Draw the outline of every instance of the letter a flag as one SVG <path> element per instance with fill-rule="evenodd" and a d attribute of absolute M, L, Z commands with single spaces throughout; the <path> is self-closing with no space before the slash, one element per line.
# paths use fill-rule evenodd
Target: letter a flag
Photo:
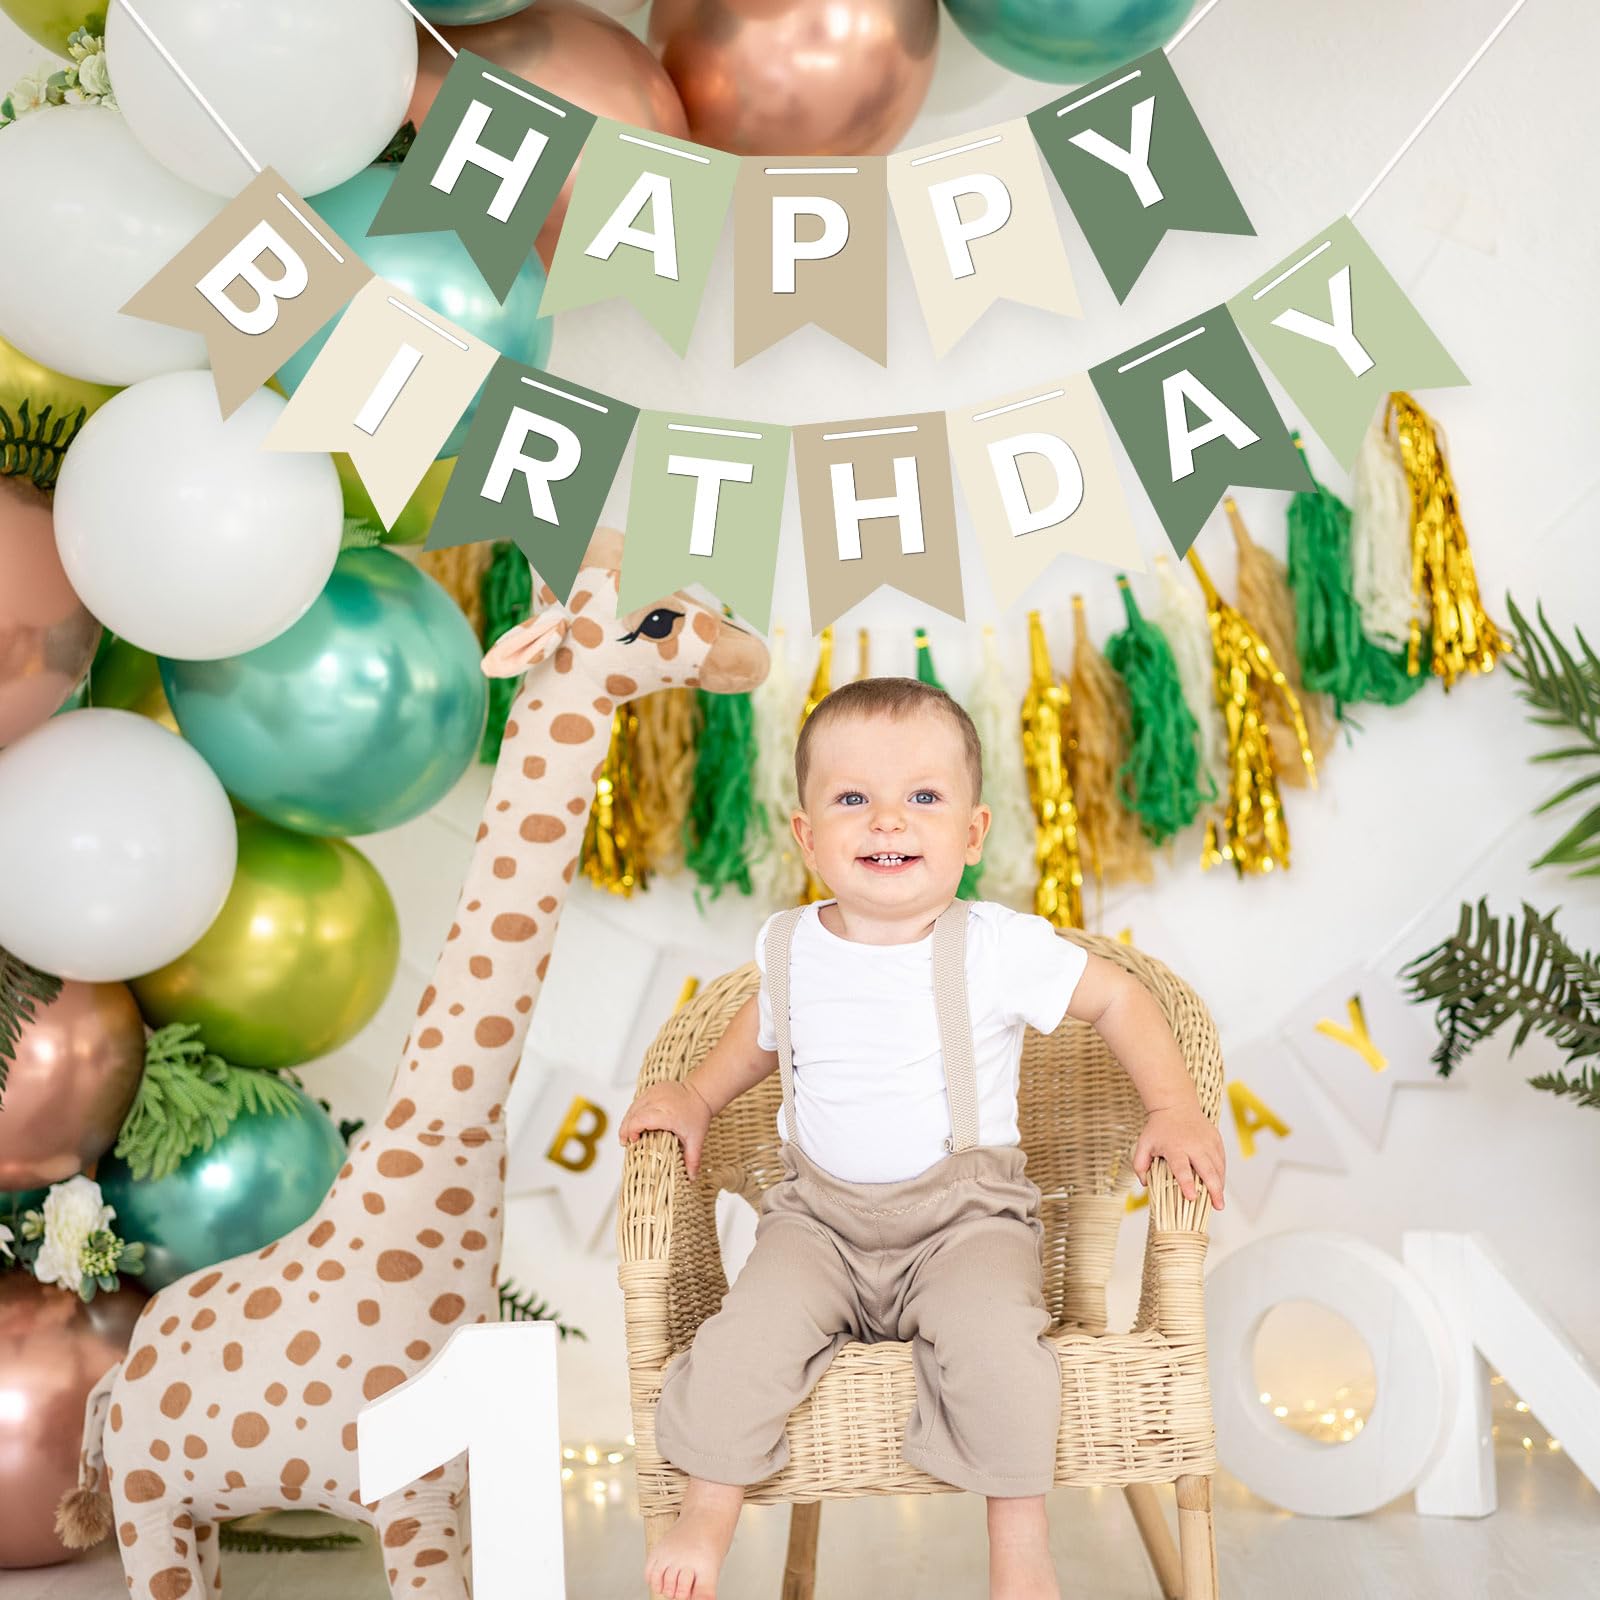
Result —
<path fill-rule="evenodd" d="M 1071 317 L 1081 312 L 1036 144 L 1026 122 L 1020 119 L 966 137 L 888 158 L 889 192 L 936 354 L 943 356 L 997 299 L 1006 298 Z"/>
<path fill-rule="evenodd" d="M 1311 492 L 1315 486 L 1225 306 L 1220 305 L 1090 370 L 1090 377 L 1178 556 L 1183 556 L 1229 485 L 1249 485 Z"/>
<path fill-rule="evenodd" d="M 392 526 L 497 359 L 497 351 L 382 279 L 374 278 L 354 297 L 264 442 L 266 449 L 343 451 L 349 454 L 385 528 Z"/>
<path fill-rule="evenodd" d="M 635 407 L 501 356 L 485 384 L 475 417 L 424 546 L 431 550 L 496 538 L 514 541 L 546 584 L 565 604 L 638 416 Z"/>
<path fill-rule="evenodd" d="M 504 302 L 594 123 L 595 116 L 469 51 L 461 49 L 368 231 L 372 235 L 449 230 L 456 232 L 497 298 Z"/>
<path fill-rule="evenodd" d="M 1038 385 L 973 410 L 951 410 L 947 415 L 951 448 L 999 607 L 1008 610 L 1058 554 L 1066 553 L 1135 571 L 1146 570 L 1095 392 L 1087 374 L 1077 373 L 1059 383 Z"/>
<path fill-rule="evenodd" d="M 586 144 L 540 307 L 541 316 L 620 296 L 631 301 L 680 356 L 686 352 L 739 168 L 737 157 L 601 119 Z"/>
<path fill-rule="evenodd" d="M 887 253 L 888 205 L 884 157 L 860 157 L 840 161 L 743 159 L 734 192 L 734 359 L 736 366 L 812 322 L 882 365 L 887 363 Z"/>
<path fill-rule="evenodd" d="M 1040 147 L 1119 302 L 1124 301 L 1168 230 L 1254 235 L 1253 228 L 1165 53 L 1159 48 L 1031 113 L 1028 119 Z"/>
<path fill-rule="evenodd" d="M 120 309 L 123 313 L 203 335 L 206 344 L 223 419 L 229 416 L 359 292 L 372 276 L 371 269 L 274 170 L 266 168 Z"/>
<path fill-rule="evenodd" d="M 886 583 L 960 620 L 964 614 L 945 418 L 938 412 L 854 422 L 810 425 L 792 431 L 813 633 L 836 620 L 844 611 Z"/>
<path fill-rule="evenodd" d="M 1371 419 L 1390 391 L 1462 385 L 1469 382 L 1349 218 L 1342 216 L 1227 303 L 1236 323 L 1341 464 L 1351 469 Z"/>
<path fill-rule="evenodd" d="M 748 422 L 645 411 L 637 428 L 618 610 L 624 613 L 685 585 L 700 583 L 764 633 L 769 624 L 779 531 L 787 480 L 790 439 L 788 428 Z"/>

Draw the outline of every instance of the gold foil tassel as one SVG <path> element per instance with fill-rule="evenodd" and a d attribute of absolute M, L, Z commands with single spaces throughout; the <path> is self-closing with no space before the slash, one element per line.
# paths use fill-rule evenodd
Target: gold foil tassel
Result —
<path fill-rule="evenodd" d="M 832 626 L 823 628 L 820 636 L 818 658 L 815 672 L 800 715 L 799 726 L 803 726 L 822 699 L 830 692 L 834 635 Z M 806 872 L 806 881 L 798 903 L 805 904 L 831 898 L 831 891 L 808 865 Z"/>
<path fill-rule="evenodd" d="M 1082 874 L 1079 856 L 1078 821 L 1067 764 L 1070 700 L 1068 688 L 1056 678 L 1051 666 L 1039 611 L 1029 611 L 1030 683 L 1022 704 L 1020 721 L 1024 761 L 1036 830 L 1035 861 L 1037 876 L 1033 910 L 1057 927 L 1082 927 Z"/>
<path fill-rule="evenodd" d="M 1282 809 L 1262 699 L 1262 685 L 1267 685 L 1279 695 L 1295 727 L 1301 755 L 1314 788 L 1315 768 L 1302 713 L 1286 677 L 1256 630 L 1237 610 L 1222 601 L 1192 546 L 1187 556 L 1206 599 L 1214 656 L 1213 688 L 1227 729 L 1228 787 L 1224 841 L 1219 844 L 1216 818 L 1207 821 L 1201 866 L 1208 869 L 1221 861 L 1232 861 L 1239 876 L 1288 868 L 1290 863 L 1288 823 Z"/>
<path fill-rule="evenodd" d="M 1410 490 L 1412 510 L 1412 594 L 1431 619 L 1431 669 L 1447 691 L 1464 672 L 1488 673 L 1499 654 L 1511 653 L 1514 647 L 1490 619 L 1481 604 L 1474 566 L 1451 475 L 1434 422 L 1406 392 L 1391 392 L 1384 412 L 1384 431 L 1395 435 Z M 1421 619 L 1415 610 L 1411 620 L 1407 659 L 1408 674 L 1419 672 Z"/>
<path fill-rule="evenodd" d="M 482 643 L 485 620 L 482 593 L 484 576 L 492 560 L 494 551 L 493 541 L 487 541 L 416 553 L 415 564 L 440 584 L 457 604 Z"/>
<path fill-rule="evenodd" d="M 677 686 L 641 696 L 630 704 L 637 721 L 634 767 L 639 814 L 644 832 L 641 839 L 642 855 L 650 871 L 680 865 L 684 849 L 684 825 L 692 796 L 700 715 L 696 690 Z"/>
<path fill-rule="evenodd" d="M 857 680 L 865 679 L 871 676 L 870 665 L 870 634 L 868 629 L 863 627 L 858 630 L 858 670 L 856 676 Z"/>
<path fill-rule="evenodd" d="M 626 897 L 647 886 L 648 875 L 641 853 L 642 824 L 634 780 L 634 761 L 638 719 L 629 703 L 614 711 L 610 744 L 597 781 L 596 794 L 589 813 L 582 850 L 584 875 L 609 892 Z"/>

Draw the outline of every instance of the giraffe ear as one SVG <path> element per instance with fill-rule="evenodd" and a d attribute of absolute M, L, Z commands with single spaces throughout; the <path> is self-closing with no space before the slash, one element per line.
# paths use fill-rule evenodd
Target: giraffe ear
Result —
<path fill-rule="evenodd" d="M 571 614 L 561 605 L 548 607 L 529 620 L 519 624 L 500 636 L 483 657 L 481 668 L 485 676 L 499 678 L 519 676 L 551 654 L 565 637 L 572 621 Z"/>

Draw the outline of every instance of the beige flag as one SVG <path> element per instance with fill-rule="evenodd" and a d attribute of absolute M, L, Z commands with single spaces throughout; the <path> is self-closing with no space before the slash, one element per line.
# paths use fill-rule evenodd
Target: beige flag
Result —
<path fill-rule="evenodd" d="M 1087 374 L 1079 373 L 1060 382 L 1035 386 L 977 408 L 947 413 L 951 448 L 999 607 L 1008 609 L 1057 554 L 1066 553 L 1140 572 L 1146 571 L 1094 388 Z"/>
<path fill-rule="evenodd" d="M 997 299 L 1006 298 L 1068 316 L 1082 315 L 1035 140 L 1027 122 L 1019 119 L 960 138 L 897 155 L 888 160 L 888 189 L 936 354 L 943 356 Z"/>
<path fill-rule="evenodd" d="M 744 158 L 734 192 L 735 286 L 735 364 L 741 363 L 811 322 L 885 366 L 887 359 L 887 202 L 884 157 L 780 159 Z"/>
<path fill-rule="evenodd" d="M 123 313 L 200 334 L 205 338 L 223 418 L 228 417 L 352 298 L 372 276 L 371 269 L 274 170 L 266 168 L 121 308 Z"/>
<path fill-rule="evenodd" d="M 271 449 L 344 451 L 349 454 L 385 528 L 390 528 L 497 360 L 497 350 L 453 324 L 383 279 L 374 278 L 355 297 L 264 442 Z"/>
<path fill-rule="evenodd" d="M 812 629 L 815 633 L 885 583 L 962 621 L 964 617 L 948 446 L 943 414 L 929 413 L 854 422 L 810 425 L 793 430 L 793 448 L 800 503 Z"/>

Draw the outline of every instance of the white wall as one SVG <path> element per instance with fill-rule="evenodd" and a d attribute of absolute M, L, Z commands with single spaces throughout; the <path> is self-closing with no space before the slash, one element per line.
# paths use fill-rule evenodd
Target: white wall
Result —
<path fill-rule="evenodd" d="M 1085 313 L 1081 323 L 1001 305 L 943 361 L 933 359 L 902 254 L 892 249 L 890 361 L 886 371 L 810 329 L 736 370 L 731 363 L 731 243 L 725 236 L 690 355 L 680 362 L 630 308 L 610 304 L 561 316 L 554 341 L 554 370 L 637 403 L 794 423 L 972 402 L 1096 362 L 1226 298 L 1352 204 L 1507 7 L 1508 0 L 1355 0 L 1317 7 L 1224 0 L 1175 53 L 1175 65 L 1258 231 L 1255 238 L 1170 235 L 1124 307 L 1116 305 L 1065 205 L 1057 204 Z M 1595 627 L 1600 509 L 1592 373 L 1599 343 L 1591 299 L 1600 229 L 1585 202 L 1599 141 L 1590 66 L 1600 52 L 1600 15 L 1571 1 L 1527 7 L 1361 213 L 1360 227 L 1474 383 L 1423 397 L 1444 425 L 1482 587 L 1499 621 L 1508 589 L 1528 612 L 1540 598 L 1557 628 Z M 1366 730 L 1330 758 L 1318 793 L 1288 792 L 1294 861 L 1288 875 L 1246 882 L 1196 866 L 1199 828 L 1189 831 L 1152 889 L 1110 897 L 1101 927 L 1160 925 L 1164 945 L 1146 941 L 1202 994 L 1221 1024 L 1226 1052 L 1271 1029 L 1298 998 L 1350 963 L 1380 957 L 1393 969 L 1452 930 L 1459 900 L 1487 894 L 1498 912 L 1561 905 L 1560 927 L 1578 947 L 1599 944 L 1600 888 L 1526 866 L 1577 812 L 1530 818 L 1561 772 L 1527 762 L 1550 739 L 1529 726 L 1506 673 L 1359 714 Z M 1575 1267 L 1600 1220 L 1592 1169 L 1600 1119 L 1529 1090 L 1520 1080 L 1560 1058 L 1536 1039 L 1509 1064 L 1499 1040 L 1466 1064 L 1455 1087 L 1401 1091 L 1383 1150 L 1375 1153 L 1330 1104 L 1326 1112 L 1349 1174 L 1285 1170 L 1257 1222 L 1232 1206 L 1213 1225 L 1218 1257 L 1262 1233 L 1311 1225 L 1345 1228 L 1395 1250 L 1404 1226 L 1477 1228 L 1588 1350 L 1600 1356 L 1600 1279 Z M 364 842 L 402 907 L 404 964 L 389 1005 L 358 1041 L 305 1076 L 346 1115 L 377 1106 L 447 924 L 488 778 L 476 771 L 429 817 Z M 701 947 L 710 973 L 744 960 L 762 911 L 728 898 L 701 917 L 681 879 L 622 903 L 577 884 L 531 1038 L 540 1058 L 627 1073 L 619 1025 L 565 979 L 606 970 L 614 936 Z M 620 1304 L 610 1252 L 579 1253 L 548 1198 L 513 1203 L 507 1269 L 587 1330 L 590 1342 L 563 1350 L 563 1430 L 567 1437 L 618 1437 L 628 1429 Z M 942 675 L 959 695 L 974 666 L 975 625 L 996 618 L 970 528 L 962 528 L 968 628 L 883 591 L 842 620 L 844 673 L 853 671 L 855 626 L 872 628 L 875 671 L 911 671 L 913 626 L 928 624 Z M 1053 96 L 1049 87 L 1004 75 L 946 27 L 939 77 L 908 146 L 1020 115 Z M 1069 659 L 1069 594 L 1081 588 L 1097 640 L 1121 621 L 1112 571 L 1058 562 L 1005 620 L 1013 633 L 1028 605 L 1044 608 L 1058 665 Z M 811 663 L 796 507 L 790 499 L 776 607 L 806 675 Z M 1238 500 L 1257 541 L 1282 554 L 1284 495 L 1245 489 Z M 1232 540 L 1219 511 L 1196 546 L 1225 594 L 1233 592 Z M 1118 1260 L 1113 1313 L 1131 1313 L 1144 1221 L 1131 1219 Z M 1167 546 L 1130 467 L 1123 476 L 1147 561 Z M 8 86 L 33 49 L 0 17 L 0 77 Z M 1347 482 L 1313 436 L 1308 442 L 1317 474 L 1342 492 Z M 1311 1394 L 1349 1377 L 1348 1355 L 1331 1352 Z M 627 475 L 614 490 L 607 520 L 621 523 Z M 7 219 L 8 237 L 26 239 L 25 219 Z M 625 1018 L 639 997 L 625 992 L 614 1003 Z"/>

